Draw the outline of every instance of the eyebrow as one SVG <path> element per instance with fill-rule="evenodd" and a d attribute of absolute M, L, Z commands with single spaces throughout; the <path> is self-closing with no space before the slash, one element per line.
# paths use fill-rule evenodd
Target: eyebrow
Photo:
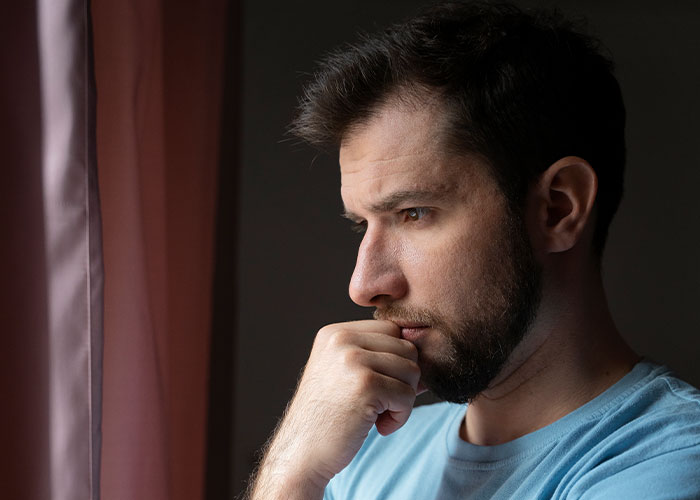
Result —
<path fill-rule="evenodd" d="M 434 203 L 445 199 L 455 190 L 456 186 L 452 185 L 444 185 L 430 189 L 404 190 L 393 192 L 385 198 L 370 206 L 369 211 L 373 213 L 380 213 L 391 212 L 407 202 L 411 202 L 417 206 Z M 363 218 L 346 209 L 341 216 L 352 221 L 358 221 Z"/>

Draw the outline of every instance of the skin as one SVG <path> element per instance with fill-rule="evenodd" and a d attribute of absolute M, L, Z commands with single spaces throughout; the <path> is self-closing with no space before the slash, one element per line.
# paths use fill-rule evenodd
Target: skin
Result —
<path fill-rule="evenodd" d="M 373 118 L 344 137 L 340 149 L 341 193 L 348 217 L 366 229 L 349 287 L 350 298 L 359 305 L 381 309 L 391 306 L 432 310 L 450 323 L 498 306 L 498 299 L 490 296 L 495 267 L 493 235 L 497 234 L 506 209 L 506 202 L 495 181 L 478 158 L 447 153 L 441 142 L 444 125 L 439 105 L 412 106 L 404 102 L 391 102 L 380 108 Z M 488 388 L 472 400 L 460 431 L 462 438 L 478 446 L 505 443 L 549 424 L 589 401 L 625 375 L 639 359 L 619 336 L 608 311 L 599 269 L 591 250 L 597 180 L 593 169 L 581 158 L 566 156 L 548 168 L 528 193 L 524 218 L 533 253 L 542 270 L 542 298 L 532 327 Z M 407 420 L 420 385 L 420 363 L 444 357 L 447 344 L 440 328 L 424 327 L 419 320 L 402 318 L 393 321 L 371 320 L 330 325 L 319 331 L 296 393 L 267 450 L 251 492 L 252 499 L 321 498 L 328 481 L 351 461 L 374 424 L 382 435 L 395 431 Z"/>

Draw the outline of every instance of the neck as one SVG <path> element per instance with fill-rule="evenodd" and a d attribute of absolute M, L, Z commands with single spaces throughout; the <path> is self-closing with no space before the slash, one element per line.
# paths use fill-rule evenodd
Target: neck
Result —
<path fill-rule="evenodd" d="M 537 318 L 523 341 L 513 353 L 498 378 L 470 404 L 461 431 L 462 439 L 477 445 L 495 445 L 510 441 L 550 424 L 599 395 L 630 371 L 639 358 L 624 341 L 617 330 L 609 311 L 599 270 L 582 270 L 585 281 L 565 279 L 558 283 L 550 279 L 543 289 L 543 298 Z M 572 287 L 570 283 L 577 283 L 579 287 Z"/>

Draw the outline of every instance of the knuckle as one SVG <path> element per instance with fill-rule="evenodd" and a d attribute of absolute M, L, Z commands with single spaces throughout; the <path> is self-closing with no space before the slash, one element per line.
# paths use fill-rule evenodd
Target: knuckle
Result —
<path fill-rule="evenodd" d="M 377 384 L 377 374 L 370 370 L 362 370 L 356 378 L 358 390 L 361 392 L 365 392 L 370 390 L 374 388 Z"/>
<path fill-rule="evenodd" d="M 319 330 L 316 336 L 316 341 L 319 342 L 323 342 L 325 343 L 332 334 L 334 329 L 334 325 L 326 325 Z"/>
<path fill-rule="evenodd" d="M 411 342 L 407 340 L 402 340 L 405 346 L 407 354 L 415 361 L 418 357 L 418 350 L 416 346 Z"/>
<path fill-rule="evenodd" d="M 351 367 L 361 365 L 364 358 L 364 354 L 362 350 L 357 348 L 348 348 L 343 351 L 342 356 L 342 363 L 348 367 Z"/>
<path fill-rule="evenodd" d="M 328 344 L 331 346 L 336 348 L 345 346 L 349 344 L 352 336 L 351 332 L 344 329 L 336 328 L 331 333 L 328 338 Z"/>
<path fill-rule="evenodd" d="M 349 336 L 349 332 L 345 329 L 344 329 L 342 324 L 333 324 L 325 326 L 319 330 L 316 337 L 316 341 L 320 342 L 324 345 L 337 346 L 343 345 L 347 343 Z"/>
<path fill-rule="evenodd" d="M 362 405 L 358 407 L 361 418 L 369 422 L 373 422 L 376 421 L 377 415 L 382 412 L 381 402 L 377 401 L 369 401 L 366 405 Z"/>
<path fill-rule="evenodd" d="M 398 392 L 398 401 L 400 406 L 404 409 L 411 409 L 415 400 L 416 396 L 415 392 L 412 387 L 404 384 Z"/>
<path fill-rule="evenodd" d="M 419 365 L 415 362 L 410 362 L 408 366 L 409 372 L 412 377 L 416 379 L 420 377 L 421 373 L 421 371 Z"/>

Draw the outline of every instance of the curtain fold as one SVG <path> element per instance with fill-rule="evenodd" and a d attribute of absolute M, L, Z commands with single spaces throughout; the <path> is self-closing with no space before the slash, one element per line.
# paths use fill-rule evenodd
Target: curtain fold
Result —
<path fill-rule="evenodd" d="M 40 0 L 38 17 L 43 121 L 43 182 L 48 286 L 50 411 L 51 455 L 51 491 L 53 500 L 99 499 L 99 477 L 101 402 L 102 306 L 103 279 L 99 207 L 94 150 L 94 103 L 89 31 L 90 20 L 87 0 Z"/>
<path fill-rule="evenodd" d="M 104 227 L 105 291 L 105 337 L 103 425 L 102 496 L 106 499 L 169 499 L 166 388 L 167 381 L 166 268 L 163 112 L 161 95 L 162 75 L 159 9 L 155 2 L 107 2 L 93 1 L 93 10 L 96 78 L 98 91 L 98 156 Z"/>
<path fill-rule="evenodd" d="M 217 172 L 219 153 L 219 117 L 224 40 L 225 0 L 211 0 L 204 5 L 183 0 L 110 2 L 95 0 L 93 6 L 96 75 L 98 94 L 98 154 L 104 228 L 105 290 L 105 331 L 102 499 L 195 500 L 202 497 L 204 486 L 206 419 Z"/>
<path fill-rule="evenodd" d="M 3 498 L 54 500 L 97 499 L 99 494 L 99 476 L 102 309 L 102 268 L 99 209 L 94 152 L 94 108 L 87 0 L 43 0 L 8 4 L 0 23 L 0 66 L 4 74 L 0 86 L 0 111 L 3 122 L 0 137 L 4 160 L 0 215 L 4 239 L 0 256 L 4 286 L 1 299 L 3 334 L 2 391 Z"/>

